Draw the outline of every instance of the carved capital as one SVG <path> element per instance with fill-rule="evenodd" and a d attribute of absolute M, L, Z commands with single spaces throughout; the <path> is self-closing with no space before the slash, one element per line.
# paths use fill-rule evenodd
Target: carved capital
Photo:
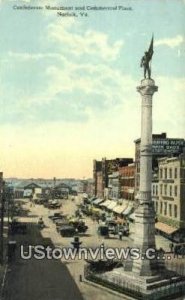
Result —
<path fill-rule="evenodd" d="M 155 86 L 155 81 L 152 79 L 144 79 L 141 81 L 141 85 L 137 87 L 137 91 L 143 96 L 148 95 L 152 96 L 154 93 L 154 92 L 158 91 L 158 86 Z"/>

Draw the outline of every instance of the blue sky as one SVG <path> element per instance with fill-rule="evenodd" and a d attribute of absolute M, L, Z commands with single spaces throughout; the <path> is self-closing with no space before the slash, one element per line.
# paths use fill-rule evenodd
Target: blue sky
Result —
<path fill-rule="evenodd" d="M 153 120 L 154 133 L 167 132 L 169 137 L 184 137 L 185 119 L 185 103 L 184 99 L 185 87 L 185 0 L 169 1 L 153 0 L 108 1 L 98 0 L 90 1 L 70 0 L 66 1 L 48 0 L 5 1 L 0 0 L 0 93 L 1 109 L 0 118 L 1 168 L 7 176 L 36 177 L 88 177 L 92 175 L 92 158 L 134 156 L 134 140 L 140 136 L 140 95 L 136 93 L 136 88 L 143 76 L 139 63 L 144 51 L 148 48 L 152 34 L 154 33 L 154 54 L 152 66 L 152 76 L 159 87 L 159 91 L 154 95 Z M 14 9 L 15 6 L 55 6 L 60 5 L 65 6 L 119 6 L 132 7 L 132 11 L 88 11 L 88 17 L 57 17 L 56 11 Z"/>

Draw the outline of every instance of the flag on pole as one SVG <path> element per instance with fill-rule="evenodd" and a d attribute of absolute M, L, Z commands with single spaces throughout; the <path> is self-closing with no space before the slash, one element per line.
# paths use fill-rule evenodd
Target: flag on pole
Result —
<path fill-rule="evenodd" d="M 153 49 L 153 39 L 154 41 L 153 37 L 153 35 L 151 41 L 148 51 L 148 55 L 149 61 L 152 59 L 153 53 L 154 52 Z"/>

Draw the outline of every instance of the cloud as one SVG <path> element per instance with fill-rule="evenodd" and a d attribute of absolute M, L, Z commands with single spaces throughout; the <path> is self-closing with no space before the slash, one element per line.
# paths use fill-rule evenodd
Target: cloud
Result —
<path fill-rule="evenodd" d="M 121 49 L 123 45 L 123 41 L 118 40 L 114 42 L 110 41 L 107 34 L 90 29 L 84 30 L 80 22 L 78 22 L 75 20 L 70 19 L 62 22 L 57 21 L 53 23 L 48 26 L 48 39 L 60 45 L 62 51 L 64 51 L 76 57 L 85 55 L 99 57 L 103 60 L 115 60 L 119 55 Z"/>
<path fill-rule="evenodd" d="M 63 56 L 61 54 L 57 53 L 35 53 L 15 52 L 9 51 L 8 53 L 8 57 L 11 58 L 23 61 L 39 60 L 43 59 L 50 58 L 52 59 L 53 58 L 62 59 Z"/>
<path fill-rule="evenodd" d="M 180 46 L 183 42 L 184 44 L 185 39 L 182 35 L 178 35 L 172 38 L 168 38 L 160 39 L 155 42 L 155 46 L 167 46 L 171 48 L 174 48 Z"/>
<path fill-rule="evenodd" d="M 132 78 L 124 74 L 115 67 L 112 63 L 119 56 L 123 43 L 118 40 L 114 41 L 110 41 L 108 35 L 99 31 L 95 31 L 90 28 L 85 29 L 81 23 L 70 19 L 66 19 L 62 23 L 57 21 L 50 23 L 47 29 L 47 34 L 43 40 L 44 52 L 32 53 L 9 51 L 7 57 L 16 70 L 18 67 L 19 81 L 21 90 L 24 82 L 24 89 L 20 92 L 15 85 L 9 92 L 8 98 L 13 99 L 11 103 L 12 109 L 6 100 L 5 113 L 3 119 L 4 122 L 18 121 L 18 123 L 23 121 L 30 122 L 38 121 L 43 122 L 52 121 L 82 122 L 86 121 L 95 114 L 97 118 L 107 111 L 117 109 L 124 101 L 128 97 L 129 89 L 133 83 Z M 55 52 L 45 52 L 48 44 L 54 46 Z M 11 95 L 16 95 L 16 98 L 12 97 Z M 35 73 L 34 78 L 30 77 Z M 29 111 L 28 116 L 25 112 Z"/>

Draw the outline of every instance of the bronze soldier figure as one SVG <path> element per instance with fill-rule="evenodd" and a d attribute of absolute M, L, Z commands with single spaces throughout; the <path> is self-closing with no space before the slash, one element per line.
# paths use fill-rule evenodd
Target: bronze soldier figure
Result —
<path fill-rule="evenodd" d="M 145 79 L 147 74 L 147 78 L 151 79 L 151 69 L 150 62 L 152 58 L 153 54 L 153 36 L 148 50 L 148 52 L 147 50 L 141 60 L 140 66 L 144 68 L 144 77 Z"/>
<path fill-rule="evenodd" d="M 149 79 L 151 78 L 151 69 L 149 64 L 150 60 L 150 57 L 148 52 L 145 52 L 144 56 L 142 57 L 140 66 L 144 68 L 144 78 L 146 78 L 146 74 L 147 74 Z"/>

